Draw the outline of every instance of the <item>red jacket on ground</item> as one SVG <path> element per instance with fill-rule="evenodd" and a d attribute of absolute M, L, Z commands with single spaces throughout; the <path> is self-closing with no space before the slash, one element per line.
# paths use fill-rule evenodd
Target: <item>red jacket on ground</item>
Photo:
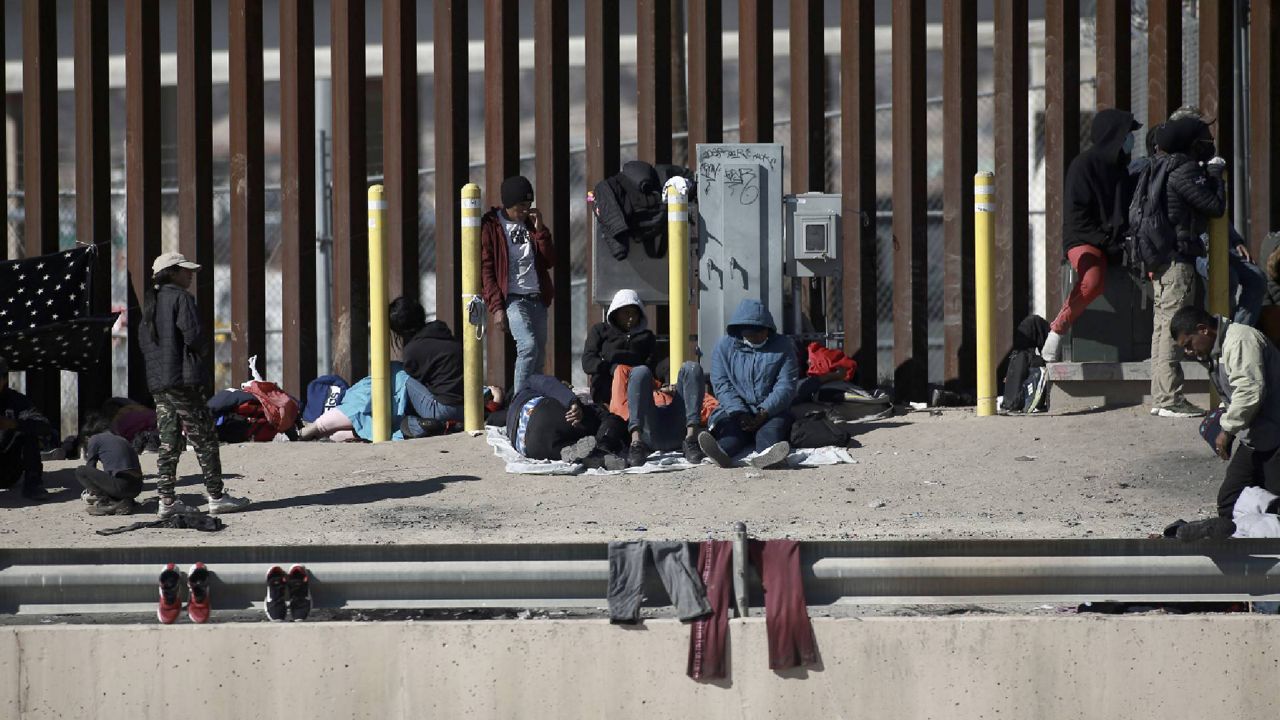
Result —
<path fill-rule="evenodd" d="M 481 276 L 483 297 L 490 314 L 505 309 L 505 301 L 508 294 L 509 260 L 506 235 L 498 218 L 499 208 L 494 207 L 484 215 L 481 221 L 481 245 L 482 257 Z M 554 298 L 555 292 L 550 273 L 554 263 L 554 252 L 550 230 L 545 227 L 540 231 L 530 230 L 530 241 L 534 244 L 535 266 L 539 284 L 541 299 L 544 305 L 550 306 Z"/>

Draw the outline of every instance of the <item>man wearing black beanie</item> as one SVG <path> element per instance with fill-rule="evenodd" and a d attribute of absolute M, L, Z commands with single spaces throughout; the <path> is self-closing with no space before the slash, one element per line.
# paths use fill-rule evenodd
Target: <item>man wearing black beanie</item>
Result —
<path fill-rule="evenodd" d="M 543 223 L 539 212 L 532 207 L 534 196 L 532 184 L 523 175 L 504 179 L 501 188 L 501 207 L 493 207 L 481 219 L 482 277 L 483 295 L 495 328 L 502 333 L 511 332 L 517 348 L 513 393 L 519 393 L 529 376 L 543 372 L 547 334 L 547 309 L 555 297 L 550 271 L 555 260 L 550 231 Z"/>

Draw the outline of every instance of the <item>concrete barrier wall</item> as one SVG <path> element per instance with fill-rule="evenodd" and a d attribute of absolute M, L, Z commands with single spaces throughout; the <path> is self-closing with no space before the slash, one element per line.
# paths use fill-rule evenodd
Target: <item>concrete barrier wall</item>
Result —
<path fill-rule="evenodd" d="M 730 679 L 713 684 L 696 683 L 685 676 L 689 630 L 673 621 L 654 621 L 637 628 L 613 627 L 602 621 L 499 621 L 477 622 L 183 626 L 37 626 L 0 628 L 0 718 L 95 718 L 100 720 L 286 718 L 699 718 L 948 718 L 1078 719 L 1085 718 L 1272 718 L 1280 707 L 1280 618 L 1253 616 L 1200 616 L 1192 617 L 1034 617 L 886 618 L 815 621 L 823 666 L 779 674 L 768 670 L 764 620 L 732 621 Z"/>

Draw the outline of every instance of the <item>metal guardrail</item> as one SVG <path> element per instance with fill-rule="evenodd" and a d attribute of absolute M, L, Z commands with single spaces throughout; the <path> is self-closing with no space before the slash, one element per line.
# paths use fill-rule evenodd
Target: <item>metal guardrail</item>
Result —
<path fill-rule="evenodd" d="M 149 611 L 154 605 L 158 572 L 165 563 L 205 562 L 214 574 L 212 589 L 219 609 L 246 609 L 261 605 L 266 571 L 272 566 L 301 562 L 311 570 L 316 607 L 354 609 L 475 608 L 604 608 L 609 573 L 606 543 L 586 544 L 341 546 L 0 550 L 0 614 L 42 614 Z M 801 543 L 801 571 L 810 606 L 860 604 L 1001 604 L 1096 601 L 1157 602 L 1280 600 L 1280 540 L 1237 540 L 1190 545 L 1166 540 L 1077 540 L 1011 541 L 969 540 L 965 541 L 824 541 Z M 758 578 L 744 561 L 734 601 L 759 607 L 764 601 Z M 646 581 L 647 606 L 663 606 L 669 601 L 654 572 Z M 745 532 L 734 545 L 745 547 Z"/>

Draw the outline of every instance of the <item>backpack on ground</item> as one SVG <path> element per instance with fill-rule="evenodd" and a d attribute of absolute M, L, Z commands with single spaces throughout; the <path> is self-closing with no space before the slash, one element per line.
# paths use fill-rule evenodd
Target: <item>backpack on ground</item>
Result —
<path fill-rule="evenodd" d="M 308 384 L 302 418 L 308 422 L 313 422 L 325 412 L 338 406 L 349 388 L 349 384 L 340 376 L 331 374 L 318 377 Z"/>
<path fill-rule="evenodd" d="M 1168 155 L 1151 158 L 1138 177 L 1134 196 L 1129 207 L 1129 233 L 1124 242 L 1124 266 L 1145 279 L 1147 273 L 1169 262 L 1178 245 L 1178 231 L 1169 220 L 1167 206 L 1167 187 L 1168 177 L 1175 165 L 1174 159 Z"/>
<path fill-rule="evenodd" d="M 842 447 L 847 447 L 850 440 L 850 434 L 831 420 L 825 411 L 815 410 L 809 412 L 794 422 L 791 433 L 790 444 L 796 448 L 818 448 L 831 446 Z"/>
<path fill-rule="evenodd" d="M 1040 353 L 1051 327 L 1044 318 L 1033 314 L 1023 319 L 1014 332 L 1014 348 L 1008 357 L 1005 377 L 1003 399 L 999 409 L 1004 413 L 1028 414 L 1049 411 L 1049 381 L 1046 363 Z"/>

